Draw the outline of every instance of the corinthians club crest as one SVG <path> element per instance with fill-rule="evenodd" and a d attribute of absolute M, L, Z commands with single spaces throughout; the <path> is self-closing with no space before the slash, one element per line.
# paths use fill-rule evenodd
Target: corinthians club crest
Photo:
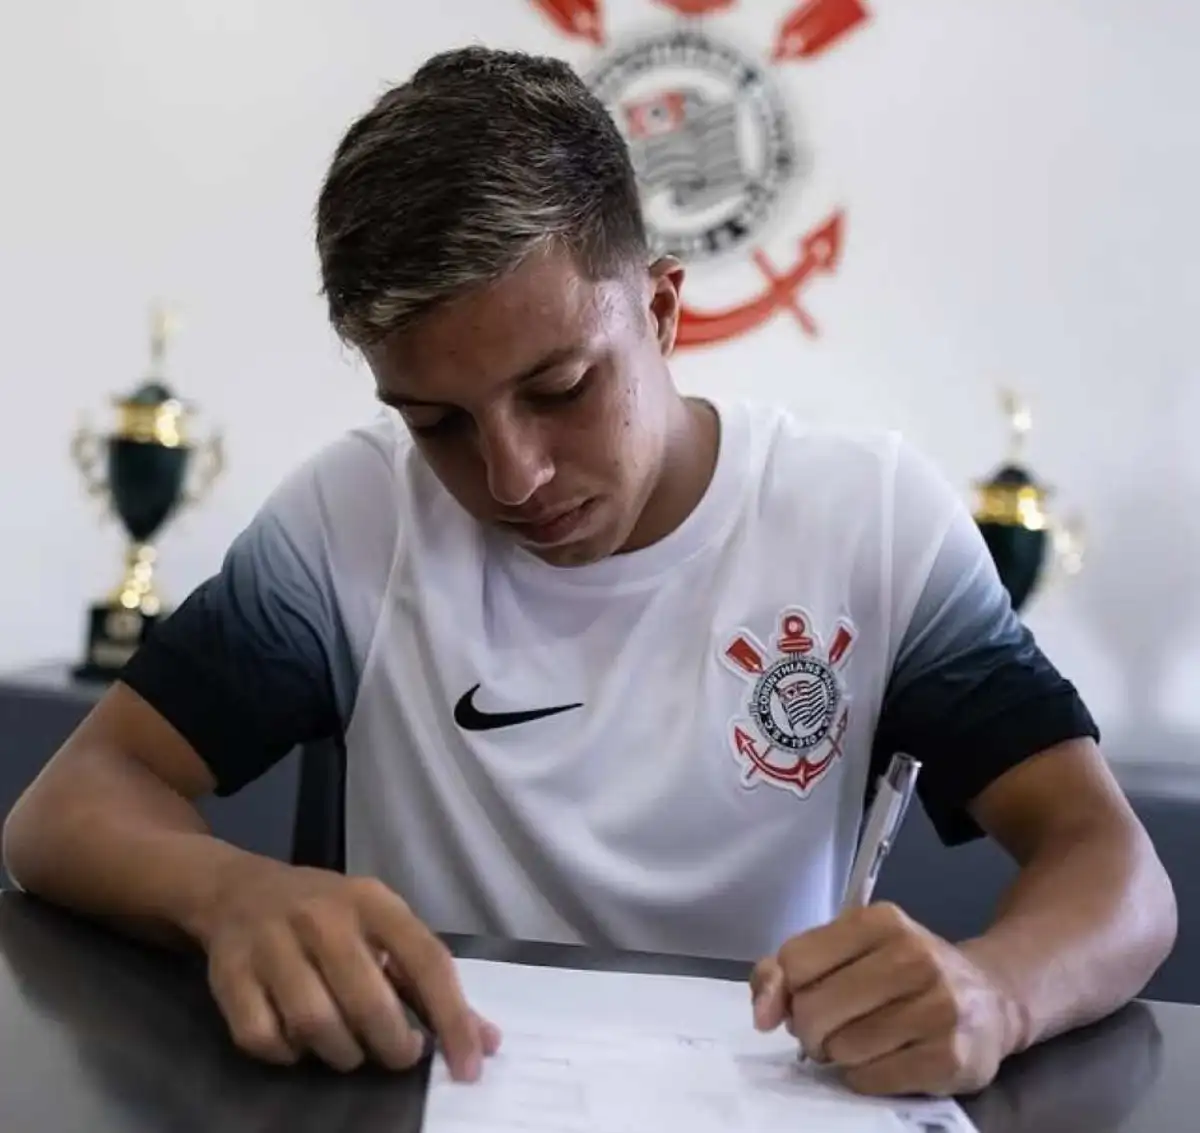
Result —
<path fill-rule="evenodd" d="M 758 57 L 720 34 L 705 17 L 755 8 L 747 0 L 645 0 L 654 7 L 671 9 L 683 19 L 643 30 L 636 38 L 609 45 L 603 0 L 531 0 L 560 32 L 587 41 L 601 53 L 582 71 L 590 87 L 608 107 L 628 144 L 639 184 L 648 234 L 656 253 L 672 255 L 699 272 L 719 263 L 723 297 L 737 289 L 734 299 L 702 307 L 682 305 L 676 343 L 681 348 L 710 345 L 746 334 L 782 312 L 794 320 L 805 334 L 816 337 L 820 328 L 800 300 L 813 278 L 834 273 L 840 261 L 846 224 L 845 209 L 836 208 L 804 228 L 799 209 L 813 161 L 798 139 L 794 115 L 775 74 L 780 63 L 814 61 L 869 18 L 861 0 L 801 0 L 777 26 L 771 46 Z"/>
<path fill-rule="evenodd" d="M 627 140 L 641 192 L 647 230 L 655 251 L 693 264 L 729 252 L 745 252 L 775 212 L 786 191 L 802 171 L 789 111 L 767 72 L 756 60 L 688 25 L 639 40 L 603 58 L 588 80 L 599 98 L 618 113 L 618 123 Z"/>
<path fill-rule="evenodd" d="M 837 621 L 827 652 L 806 610 L 791 606 L 780 614 L 773 652 L 762 646 L 749 631 L 740 630 L 720 653 L 725 664 L 751 685 L 744 714 L 731 720 L 729 737 L 734 756 L 744 769 L 743 784 L 750 789 L 763 780 L 805 798 L 840 754 L 848 722 L 849 707 L 841 674 L 856 638 L 854 627 L 843 618 Z"/>

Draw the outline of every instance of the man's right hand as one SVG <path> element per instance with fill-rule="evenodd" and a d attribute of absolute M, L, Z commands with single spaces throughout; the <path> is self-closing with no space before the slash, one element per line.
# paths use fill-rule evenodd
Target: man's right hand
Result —
<path fill-rule="evenodd" d="M 414 1066 L 427 1051 L 423 1031 L 409 1023 L 401 997 L 432 1030 L 454 1078 L 470 1082 L 479 1076 L 483 1058 L 495 1052 L 501 1038 L 497 1027 L 474 1012 L 465 999 L 450 952 L 395 893 L 379 882 L 260 859 L 236 863 L 236 875 L 226 874 L 199 935 L 208 957 L 209 984 L 238 1047 L 263 1060 L 287 1064 L 310 1052 L 337 1069 L 350 1071 L 369 1059 L 398 1070 Z"/>

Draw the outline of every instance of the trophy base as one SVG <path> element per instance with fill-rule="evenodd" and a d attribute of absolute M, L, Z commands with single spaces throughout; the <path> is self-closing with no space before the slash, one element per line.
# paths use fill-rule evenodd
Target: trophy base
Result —
<path fill-rule="evenodd" d="M 73 668 L 73 675 L 80 680 L 108 683 L 117 678 L 125 665 L 144 641 L 163 614 L 151 614 L 105 603 L 92 605 L 89 612 L 87 642 L 84 661 Z"/>

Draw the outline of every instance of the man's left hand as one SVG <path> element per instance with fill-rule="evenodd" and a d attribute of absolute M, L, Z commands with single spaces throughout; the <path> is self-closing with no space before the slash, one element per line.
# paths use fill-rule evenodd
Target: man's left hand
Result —
<path fill-rule="evenodd" d="M 993 978 L 970 957 L 968 945 L 958 948 L 921 927 L 894 905 L 882 903 L 845 913 L 835 921 L 788 939 L 775 956 L 761 960 L 752 976 L 755 1026 L 765 1031 L 785 1024 L 811 1058 L 837 1066 L 848 1086 L 861 1093 L 878 1095 L 919 1094 L 942 1096 L 975 1092 L 990 1083 L 1004 1058 L 1015 1049 L 1014 1007 Z"/>

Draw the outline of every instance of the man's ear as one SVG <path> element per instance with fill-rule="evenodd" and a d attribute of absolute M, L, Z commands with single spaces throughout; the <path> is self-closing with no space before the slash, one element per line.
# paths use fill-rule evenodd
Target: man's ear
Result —
<path fill-rule="evenodd" d="M 676 258 L 664 256 L 653 263 L 649 270 L 652 289 L 650 300 L 650 311 L 662 355 L 667 358 L 673 353 L 681 310 L 681 291 L 684 275 L 683 265 Z"/>

